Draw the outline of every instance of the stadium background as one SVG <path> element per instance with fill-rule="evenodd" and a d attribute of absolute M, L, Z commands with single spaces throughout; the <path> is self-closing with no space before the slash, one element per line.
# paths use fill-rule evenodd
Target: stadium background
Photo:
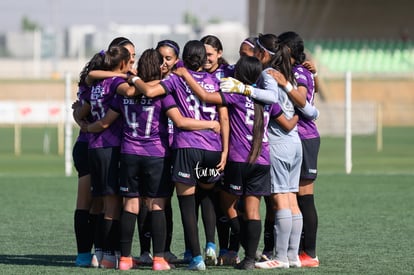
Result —
<path fill-rule="evenodd" d="M 359 128 L 361 133 L 368 128 L 373 129 L 368 132 L 373 133 L 376 128 L 378 109 L 382 111 L 382 122 L 384 126 L 414 126 L 414 42 L 413 38 L 414 22 L 410 17 L 410 11 L 414 9 L 414 2 L 409 0 L 386 1 L 382 0 L 361 0 L 357 1 L 335 0 L 277 0 L 267 1 L 251 0 L 248 4 L 248 23 L 247 30 L 250 35 L 257 35 L 257 33 L 280 33 L 287 30 L 294 30 L 303 36 L 309 57 L 314 60 L 317 65 L 321 82 L 321 93 L 315 100 L 321 111 L 321 117 L 318 122 L 322 134 L 335 134 L 331 130 L 336 127 L 343 128 L 341 114 L 344 107 L 345 75 L 347 71 L 352 72 L 352 86 L 353 120 L 361 120 Z M 0 83 L 0 101 L 63 101 L 65 85 L 63 74 L 54 72 L 45 78 L 33 79 L 23 74 L 20 78 L 2 79 Z M 213 28 L 204 26 L 204 30 L 198 30 L 200 37 L 204 33 L 215 33 Z M 77 73 L 72 82 L 72 98 L 75 99 Z M 242 38 L 233 37 L 233 44 L 238 45 Z M 2 72 L 7 71 L 8 64 L 3 61 Z M 228 39 L 218 32 L 218 37 Z M 74 71 L 79 71 L 81 67 L 77 66 Z M 227 49 L 228 44 L 222 42 Z M 178 40 L 183 40 L 181 35 Z M 372 119 L 363 120 L 368 117 Z"/>
<path fill-rule="evenodd" d="M 310 57 L 314 59 L 319 69 L 319 74 L 322 81 L 322 96 L 316 100 L 326 103 L 343 102 L 345 89 L 344 78 L 346 71 L 352 71 L 352 102 L 373 103 L 383 109 L 383 124 L 387 126 L 412 126 L 414 115 L 414 23 L 411 12 L 414 8 L 414 2 L 409 0 L 398 0 L 394 1 L 380 0 L 360 0 L 356 1 L 338 0 L 274 0 L 270 1 L 250 0 L 249 5 L 249 29 L 251 33 L 273 33 L 278 34 L 287 30 L 293 30 L 299 33 L 304 39 Z M 363 111 L 354 111 L 355 116 L 362 116 L 367 113 Z"/>

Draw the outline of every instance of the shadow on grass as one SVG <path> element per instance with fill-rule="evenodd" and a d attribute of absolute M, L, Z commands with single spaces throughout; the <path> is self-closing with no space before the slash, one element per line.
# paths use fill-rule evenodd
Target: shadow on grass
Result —
<path fill-rule="evenodd" d="M 24 265 L 47 266 L 60 266 L 65 267 L 74 266 L 74 261 L 75 263 L 76 256 L 72 255 L 4 255 L 0 254 L 0 264 L 13 265 Z"/>

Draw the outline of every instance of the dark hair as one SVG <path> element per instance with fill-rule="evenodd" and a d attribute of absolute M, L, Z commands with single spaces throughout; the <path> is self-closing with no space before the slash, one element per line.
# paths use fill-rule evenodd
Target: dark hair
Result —
<path fill-rule="evenodd" d="M 256 57 L 252 56 L 241 56 L 235 65 L 235 68 L 234 77 L 240 81 L 248 85 L 250 85 L 255 84 L 261 73 L 263 69 L 263 65 L 261 63 Z"/>
<path fill-rule="evenodd" d="M 288 31 L 281 34 L 279 36 L 280 43 L 287 46 L 290 50 L 291 57 L 295 60 L 295 64 L 302 64 L 306 59 L 306 55 L 304 51 L 304 42 L 302 38 L 297 33 L 292 31 Z"/>
<path fill-rule="evenodd" d="M 212 47 L 218 52 L 221 51 L 223 52 L 223 47 L 221 42 L 218 37 L 217 37 L 213 35 L 207 35 L 202 38 L 199 40 L 205 44 L 209 45 Z M 229 64 L 223 57 L 219 57 L 221 58 L 218 58 L 218 64 L 220 65 L 224 64 L 227 65 Z"/>
<path fill-rule="evenodd" d="M 104 50 L 100 52 L 95 54 L 85 65 L 79 75 L 79 79 L 78 86 L 86 86 L 86 78 L 91 70 L 99 70 L 103 69 L 103 63 L 105 54 Z"/>
<path fill-rule="evenodd" d="M 125 47 L 121 46 L 111 46 L 108 51 L 106 51 L 104 55 L 103 66 L 102 66 L 104 70 L 109 70 L 111 71 L 115 69 L 121 62 L 125 62 L 128 63 L 130 59 L 130 54 L 128 50 Z"/>
<path fill-rule="evenodd" d="M 250 85 L 255 84 L 261 73 L 263 69 L 261 62 L 254 56 L 241 56 L 235 66 L 235 72 L 234 76 L 240 81 L 246 84 Z M 254 163 L 260 155 L 262 150 L 262 142 L 264 135 L 264 109 L 263 104 L 255 100 L 254 101 L 254 112 L 253 135 L 252 146 L 249 155 L 249 163 Z"/>
<path fill-rule="evenodd" d="M 166 39 L 167 40 L 162 40 L 157 43 L 156 49 L 157 51 L 160 47 L 167 46 L 173 49 L 177 57 L 179 57 L 180 52 L 180 48 L 178 44 L 175 41 Z"/>
<path fill-rule="evenodd" d="M 122 37 L 115 37 L 111 42 L 108 47 L 108 51 L 112 46 L 121 46 L 130 45 L 134 46 L 134 44 L 128 38 Z"/>
<path fill-rule="evenodd" d="M 256 47 L 256 43 L 257 37 L 253 37 L 252 35 L 252 37 L 248 37 L 243 40 L 240 45 L 240 49 L 241 48 L 243 44 L 247 44 L 251 47 L 254 48 Z"/>
<path fill-rule="evenodd" d="M 144 51 L 141 55 L 138 61 L 138 64 L 137 68 L 138 72 L 138 76 L 145 82 L 146 82 L 154 80 L 160 80 L 161 78 L 161 71 L 160 66 L 161 66 L 163 62 L 163 58 L 159 52 L 155 49 L 150 48 Z"/>
<path fill-rule="evenodd" d="M 260 51 L 267 51 L 271 55 L 271 59 L 264 67 L 271 67 L 278 71 L 282 73 L 288 81 L 292 83 L 296 83 L 293 75 L 291 62 L 290 61 L 290 54 L 289 49 L 286 45 L 282 45 L 279 40 L 277 36 L 273 34 L 259 34 L 259 35 L 256 41 L 257 47 Z"/>
<path fill-rule="evenodd" d="M 182 57 L 185 67 L 191 70 L 196 71 L 204 65 L 207 59 L 206 50 L 204 45 L 201 41 L 197 40 L 189 40 L 185 45 L 183 51 L 183 55 Z"/>

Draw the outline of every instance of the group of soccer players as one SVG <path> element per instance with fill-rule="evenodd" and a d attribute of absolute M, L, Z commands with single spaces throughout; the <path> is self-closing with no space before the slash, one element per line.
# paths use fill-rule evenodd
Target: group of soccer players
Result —
<path fill-rule="evenodd" d="M 207 265 L 233 265 L 236 269 L 307 267 L 319 267 L 316 251 L 317 216 L 313 196 L 313 185 L 317 175 L 317 160 L 320 138 L 314 121 L 320 112 L 313 106 L 316 71 L 314 64 L 305 60 L 303 40 L 295 32 L 287 32 L 280 35 L 266 34 L 245 39 L 240 46 L 240 59 L 232 66 L 223 57 L 223 47 L 218 37 L 211 35 L 186 42 L 180 59 L 180 47 L 172 40 L 161 40 L 155 49 L 147 49 L 141 55 L 135 68 L 135 47 L 129 39 L 122 37 L 115 38 L 107 49 L 95 54 L 80 73 L 78 99 L 73 105 L 73 115 L 81 130 L 73 149 L 73 158 L 78 174 L 78 194 L 74 222 L 78 253 L 75 265 L 83 267 L 89 266 L 127 270 L 137 268 L 141 264 L 151 264 L 153 270 L 170 270 L 174 263 L 185 262 L 190 270 L 205 270 Z M 171 252 L 173 220 L 171 201 L 174 189 L 177 193 L 185 244 L 184 259 L 180 260 Z M 263 254 L 257 255 L 262 228 L 260 213 L 261 197 L 265 197 L 266 211 Z M 138 222 L 141 256 L 136 259 L 131 254 L 135 226 Z M 203 222 L 206 244 L 201 252 L 198 225 L 199 211 Z M 238 260 L 240 245 L 244 250 L 243 261 Z"/>

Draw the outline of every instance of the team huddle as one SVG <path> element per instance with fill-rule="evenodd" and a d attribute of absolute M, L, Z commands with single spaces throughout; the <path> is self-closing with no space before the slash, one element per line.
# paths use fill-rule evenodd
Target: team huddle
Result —
<path fill-rule="evenodd" d="M 205 270 L 206 266 L 229 265 L 237 269 L 307 267 L 319 267 L 316 250 L 317 216 L 313 196 L 313 187 L 317 174 L 317 161 L 320 139 L 315 122 L 319 114 L 313 103 L 317 86 L 316 69 L 313 63 L 306 60 L 303 39 L 294 32 L 286 32 L 279 35 L 263 34 L 242 40 L 239 51 L 240 57 L 236 64 L 229 64 L 223 57 L 223 47 L 218 37 L 209 34 L 198 40 L 190 40 L 185 44 L 180 59 L 180 46 L 172 40 L 160 40 L 155 49 L 144 50 L 136 65 L 134 44 L 125 37 L 116 37 L 106 49 L 94 55 L 81 71 L 78 84 L 78 98 L 72 105 L 73 115 L 81 130 L 73 149 L 73 160 L 78 173 L 78 191 L 74 222 L 77 247 L 76 266 L 128 270 L 151 264 L 153 270 L 170 270 L 176 264 L 188 264 L 189 270 Z M 173 216 L 171 200 L 175 189 L 177 197 L 184 236 L 184 258 L 178 259 L 171 250 L 173 239 Z M 138 258 L 132 257 L 132 245 L 136 226 L 138 230 L 141 254 Z M 259 205 L 263 196 L 266 206 L 263 235 L 264 248 L 258 248 L 263 231 Z M 199 215 L 203 222 L 206 243 L 202 250 L 198 226 Z"/>

